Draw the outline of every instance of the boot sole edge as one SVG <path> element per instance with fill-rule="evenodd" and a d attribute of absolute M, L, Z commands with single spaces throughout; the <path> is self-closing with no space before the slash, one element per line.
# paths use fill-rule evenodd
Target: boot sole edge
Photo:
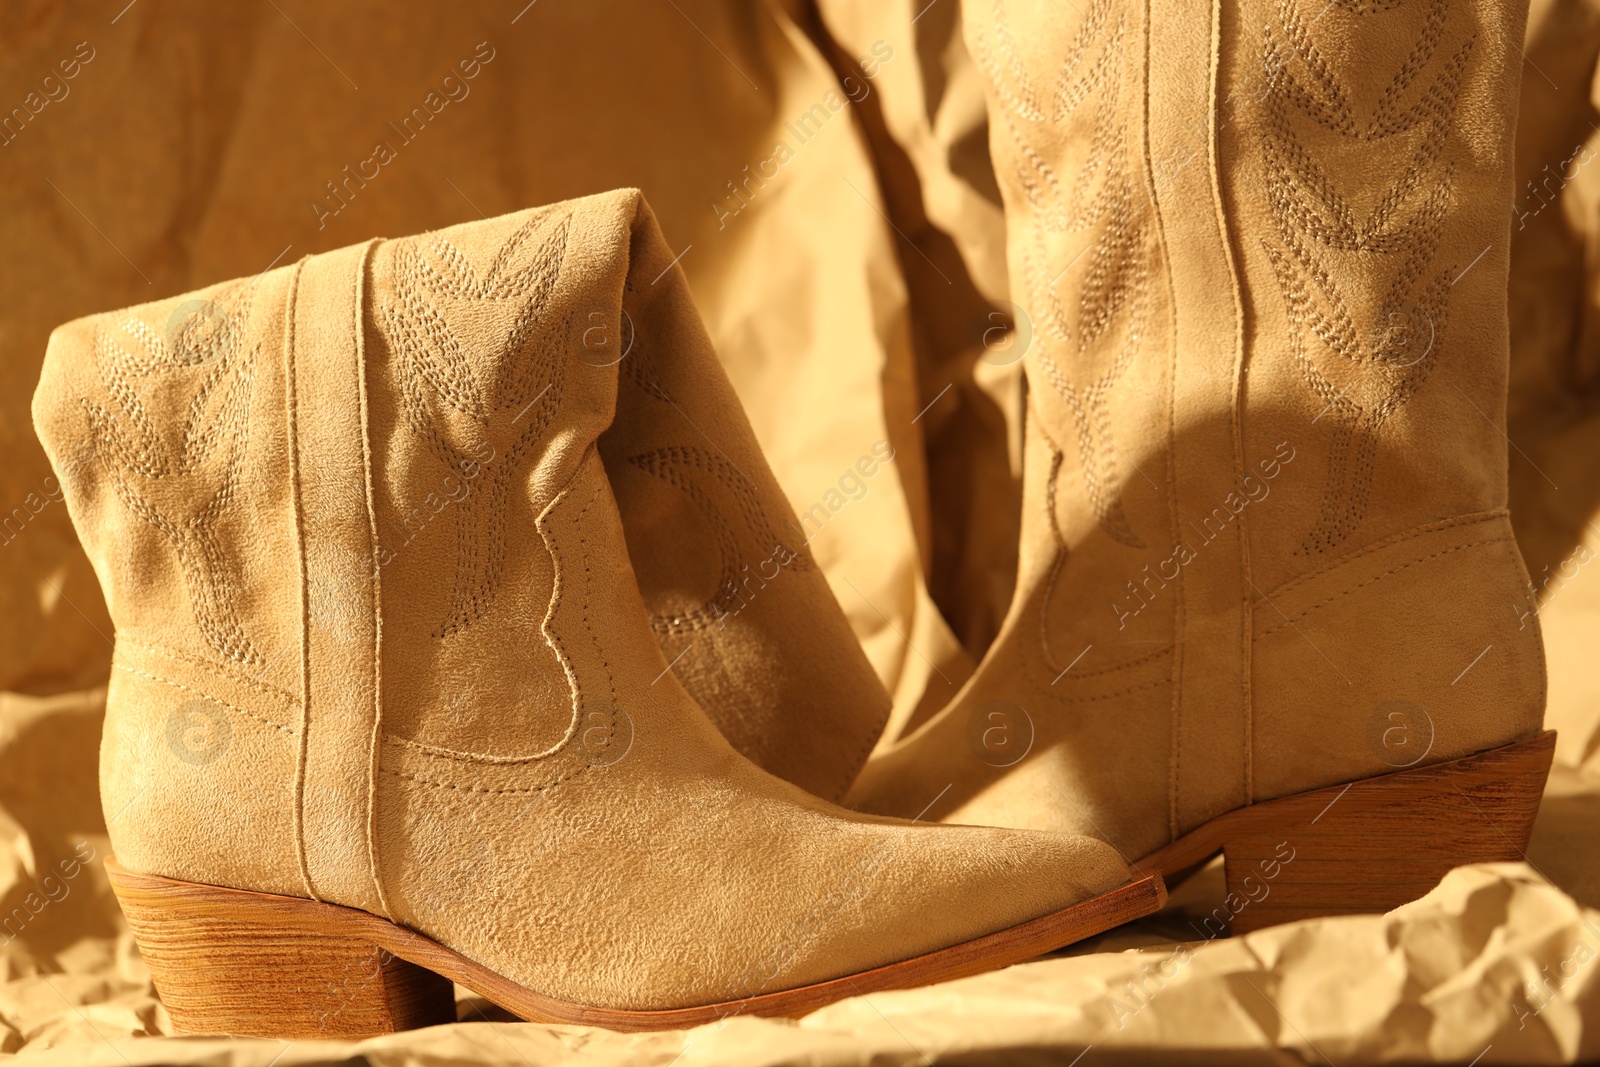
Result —
<path fill-rule="evenodd" d="M 741 1015 L 797 1017 L 850 996 L 952 980 L 1022 962 L 1156 912 L 1166 901 L 1161 875 L 1145 871 L 1120 887 L 1070 907 L 997 932 L 905 960 L 818 983 L 716 1003 L 668 1009 L 624 1010 L 571 1003 L 536 993 L 424 935 L 365 911 L 305 899 L 202 884 L 128 871 L 108 855 L 105 864 L 114 891 L 152 973 L 157 990 L 179 1032 L 295 1038 L 366 1037 L 456 1020 L 451 982 L 456 982 L 526 1021 L 594 1026 L 623 1031 L 679 1029 Z"/>

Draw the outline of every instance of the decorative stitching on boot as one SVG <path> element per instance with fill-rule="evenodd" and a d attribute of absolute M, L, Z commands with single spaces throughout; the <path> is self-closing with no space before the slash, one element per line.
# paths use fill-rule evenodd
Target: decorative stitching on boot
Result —
<path fill-rule="evenodd" d="M 550 784 L 567 780 L 589 766 L 573 749 L 574 741 L 580 737 L 582 691 L 564 640 L 551 626 L 566 594 L 566 584 L 571 567 L 557 540 L 550 535 L 547 528 L 555 512 L 572 493 L 574 485 L 590 461 L 595 459 L 595 445 L 591 443 L 569 478 L 540 512 L 534 523 L 551 557 L 553 571 L 550 598 L 540 628 L 541 634 L 554 652 L 568 683 L 571 717 L 566 731 L 560 740 L 544 751 L 525 755 L 500 755 L 454 750 L 391 734 L 382 736 L 383 743 L 408 749 L 434 759 L 482 765 L 515 765 L 542 764 L 555 767 Z M 580 520 L 600 494 L 597 487 L 574 521 Z M 453 788 L 450 784 L 416 777 L 419 782 Z M 384 772 L 408 778 L 412 776 L 385 768 Z M 585 607 L 584 624 L 593 639 Z M 610 681 L 610 661 L 603 661 Z"/>
<path fill-rule="evenodd" d="M 1118 699 L 1138 693 L 1165 688 L 1171 684 L 1171 678 L 1161 678 L 1151 681 L 1129 686 L 1109 692 L 1090 695 L 1062 695 L 1055 693 L 1050 694 L 1051 701 L 1058 704 L 1080 704 L 1095 703 Z M 1141 661 L 1131 661 L 1117 666 L 1113 670 L 1122 670 L 1132 666 Z M 1166 648 L 1153 655 L 1169 654 L 1172 649 Z"/>
<path fill-rule="evenodd" d="M 1148 653 L 1141 654 L 1133 658 L 1098 667 L 1074 671 L 1066 677 L 1060 679 L 1060 685 L 1069 687 L 1074 684 L 1080 684 L 1089 679 L 1102 678 L 1137 669 L 1172 655 L 1175 645 L 1162 645 Z M 1060 672 L 1048 667 L 1042 671 L 1038 671 L 1035 676 L 1044 687 L 1054 692 L 1063 691 L 1052 686 Z M 1170 676 L 1163 684 L 1170 683 Z"/>
<path fill-rule="evenodd" d="M 1141 344 L 1147 307 L 1149 265 L 1145 251 L 1147 204 L 1130 173 L 1127 131 L 1117 117 L 1122 78 L 1118 65 L 1125 29 L 1125 18 L 1112 19 L 1110 0 L 1093 0 L 1053 83 L 1047 111 L 1014 45 L 1003 2 L 994 3 L 994 55 L 984 37 L 974 36 L 972 50 L 1002 106 L 996 110 L 1015 156 L 1011 164 L 1032 211 L 1032 243 L 1023 247 L 1021 258 L 1030 312 L 1043 327 L 1031 360 L 1069 411 L 1073 422 L 1084 489 L 1098 522 L 1111 538 L 1130 547 L 1144 547 L 1123 510 L 1116 446 L 1110 420 L 1110 395 L 1124 376 Z M 1019 126 L 1019 121 L 1059 129 L 1095 96 L 1089 144 L 1070 192 Z M 1077 294 L 1075 325 L 1056 289 L 1079 256 L 1090 255 Z M 1087 357 L 1110 349 L 1111 357 L 1098 376 L 1085 383 L 1070 378 L 1054 350 L 1074 348 L 1066 363 L 1076 371 L 1092 364 Z M 1073 254 L 1064 238 L 1091 229 L 1087 251 Z M 1125 323 L 1119 339 L 1112 329 L 1118 321 Z"/>
<path fill-rule="evenodd" d="M 578 768 L 571 773 L 536 786 L 505 788 L 489 788 L 468 784 L 451 783 L 423 777 L 387 768 L 383 773 L 420 784 L 440 788 L 490 795 L 503 795 L 541 793 L 575 776 L 583 768 Z"/>
<path fill-rule="evenodd" d="M 557 540 L 548 533 L 546 527 L 555 510 L 572 491 L 572 487 L 596 448 L 592 441 L 568 481 L 540 513 L 535 523 L 552 561 L 552 582 L 550 598 L 540 626 L 540 632 L 554 652 L 568 682 L 571 707 L 571 718 L 567 732 L 560 744 L 564 746 L 577 736 L 581 715 L 581 687 L 564 640 L 551 626 L 562 601 L 566 574 L 566 562 Z"/>
<path fill-rule="evenodd" d="M 1290 350 L 1302 378 L 1333 420 L 1328 476 L 1318 518 L 1298 550 L 1304 554 L 1323 553 L 1345 542 L 1365 517 L 1375 472 L 1377 439 L 1386 421 L 1402 408 L 1433 372 L 1445 332 L 1453 264 L 1426 279 L 1439 249 L 1446 212 L 1453 199 L 1453 166 L 1440 161 L 1475 36 L 1467 36 L 1409 108 L 1401 102 L 1440 49 L 1450 0 L 1432 0 L 1416 42 L 1369 115 L 1359 118 L 1340 74 L 1315 45 L 1295 0 L 1278 0 L 1278 27 L 1264 30 L 1263 64 L 1274 73 L 1265 98 L 1261 157 L 1279 244 L 1263 240 L 1287 312 Z M 1393 155 L 1399 168 L 1392 185 L 1362 219 L 1353 204 L 1365 188 L 1348 199 L 1296 133 L 1295 113 L 1324 130 Z M 1408 321 L 1414 311 L 1430 325 L 1431 342 L 1422 356 L 1413 358 L 1404 329 L 1398 342 L 1392 323 Z M 1311 352 L 1312 339 L 1321 349 L 1364 371 L 1342 388 L 1329 378 Z M 1394 10 L 1402 4 L 1334 0 L 1338 10 L 1356 19 Z M 1421 132 L 1409 153 L 1388 146 L 1390 137 Z M 1380 277 L 1386 264 L 1396 265 L 1386 287 Z"/>
<path fill-rule="evenodd" d="M 135 343 L 126 348 L 103 325 L 95 328 L 92 357 L 110 408 L 85 397 L 80 398 L 98 458 L 123 506 L 164 536 L 179 566 L 197 627 L 208 645 L 224 657 L 255 667 L 266 661 L 244 630 L 237 613 L 236 565 L 224 551 L 214 528 L 233 500 L 248 448 L 250 402 L 260 344 L 244 344 L 252 309 L 254 283 L 238 283 L 198 305 L 166 339 L 131 315 L 121 326 L 121 333 Z M 153 379 L 173 379 L 192 384 L 189 402 L 181 411 L 151 414 L 140 397 Z M 211 494 L 197 507 L 189 503 L 209 487 Z M 175 430 L 176 449 L 166 440 Z M 210 462 L 220 450 L 220 465 Z"/>
<path fill-rule="evenodd" d="M 592 490 L 589 498 L 572 521 L 573 528 L 577 530 L 584 575 L 584 594 L 582 598 L 580 619 L 606 674 L 608 692 L 614 702 L 616 697 L 615 680 L 605 648 L 594 629 L 590 615 L 590 605 L 592 600 L 593 574 L 585 531 L 584 519 L 601 493 L 598 486 Z"/>
<path fill-rule="evenodd" d="M 118 633 L 117 642 L 119 647 L 135 648 L 160 656 L 181 661 L 220 674 L 233 683 L 258 691 L 282 703 L 286 710 L 296 710 L 300 704 L 299 696 L 238 672 L 224 660 L 207 660 L 162 643 L 137 640 Z"/>
<path fill-rule="evenodd" d="M 1389 536 L 1345 553 L 1323 566 L 1300 575 L 1269 591 L 1269 595 L 1275 600 L 1302 586 L 1355 563 L 1366 557 L 1410 540 L 1446 530 L 1488 523 L 1509 518 L 1508 509 L 1497 509 L 1424 524 Z"/>
<path fill-rule="evenodd" d="M 564 361 L 556 345 L 525 354 L 552 298 L 569 247 L 570 213 L 536 212 L 499 247 L 482 279 L 456 246 L 441 237 L 422 236 L 395 243 L 395 300 L 385 301 L 382 309 L 398 358 L 395 363 L 406 424 L 452 474 L 480 461 L 487 448 L 494 448 L 494 461 L 481 465 L 482 488 L 456 505 L 456 565 L 449 609 L 432 636 L 443 637 L 465 630 L 484 615 L 498 590 L 505 562 L 505 514 L 514 477 L 561 405 Z M 445 315 L 429 296 L 476 302 L 521 300 L 497 353 L 465 352 Z M 477 440 L 462 442 L 439 405 L 474 424 Z M 536 231 L 545 237 L 521 269 L 510 270 L 509 262 Z M 474 369 L 485 372 L 492 384 L 481 387 Z"/>
<path fill-rule="evenodd" d="M 520 765 L 546 761 L 559 754 L 569 743 L 574 733 L 570 732 L 545 752 L 526 755 L 499 755 L 451 749 L 421 742 L 389 733 L 383 734 L 382 743 L 403 747 L 427 756 L 448 761 L 492 765 Z"/>
<path fill-rule="evenodd" d="M 619 365 L 623 380 L 633 385 L 648 396 L 660 402 L 671 404 L 676 404 L 660 381 L 653 363 L 648 346 L 643 345 L 635 340 L 635 351 L 630 358 L 624 358 Z"/>
<path fill-rule="evenodd" d="M 1045 440 L 1050 459 L 1050 466 L 1046 481 L 1044 506 L 1054 549 L 1051 565 L 1042 588 L 1039 607 L 1039 635 L 1043 661 L 1053 673 L 1059 666 L 1050 648 L 1049 632 L 1050 606 L 1062 571 L 1067 561 L 1068 549 L 1061 534 L 1056 515 L 1057 478 L 1064 460 L 1063 454 L 1040 426 L 1041 439 Z"/>
<path fill-rule="evenodd" d="M 1425 562 L 1468 549 L 1495 544 L 1514 544 L 1512 537 L 1499 537 L 1467 542 L 1414 559 L 1363 581 L 1304 609 L 1298 613 L 1264 629 L 1256 635 L 1257 640 L 1278 632 L 1291 624 L 1340 599 L 1388 577 Z"/>
<path fill-rule="evenodd" d="M 581 605 L 581 622 L 606 675 L 607 689 L 610 700 L 601 710 L 584 705 L 583 712 L 590 716 L 601 716 L 612 737 L 615 733 L 616 717 L 615 712 L 619 696 L 606 647 L 594 629 L 590 613 L 593 585 L 593 571 L 586 532 L 588 528 L 584 521 L 590 509 L 601 498 L 602 492 L 607 492 L 603 477 L 592 489 L 588 500 L 571 521 L 574 529 L 578 531 L 578 541 L 583 561 L 584 589 Z M 600 464 L 597 444 L 592 442 L 585 455 L 583 467 L 591 463 Z M 574 730 L 578 730 L 582 724 L 575 719 Z"/>
<path fill-rule="evenodd" d="M 686 630 L 703 630 L 738 612 L 734 605 L 743 603 L 739 594 L 740 560 L 752 542 L 763 552 L 786 557 L 779 565 L 801 572 L 811 569 L 812 559 L 805 545 L 793 550 L 772 524 L 748 480 L 725 458 L 698 447 L 672 446 L 652 450 L 629 457 L 630 464 L 667 482 L 689 497 L 711 528 L 720 559 L 720 579 L 716 591 L 699 607 L 678 614 L 652 614 L 652 626 L 658 634 L 668 635 Z M 701 481 L 688 474 L 689 469 L 699 473 L 733 499 L 749 536 L 741 539 L 731 527 Z"/>
<path fill-rule="evenodd" d="M 298 736 L 300 732 L 291 727 L 266 718 L 260 715 L 221 700 L 191 686 L 115 661 L 112 668 L 149 680 L 168 685 L 213 703 L 219 706 L 291 736 Z"/>

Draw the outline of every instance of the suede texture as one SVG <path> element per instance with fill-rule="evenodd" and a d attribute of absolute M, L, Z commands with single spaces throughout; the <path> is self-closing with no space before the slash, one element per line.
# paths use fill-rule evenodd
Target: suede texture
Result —
<path fill-rule="evenodd" d="M 1072 9 L 977 0 L 965 8 L 968 44 L 988 83 L 993 151 L 1006 200 L 1012 281 L 1032 326 L 1020 584 L 999 641 L 951 707 L 869 765 L 848 798 L 867 810 L 893 811 L 936 784 L 954 781 L 932 818 L 1099 834 L 1135 860 L 1220 814 L 1260 800 L 1466 755 L 1534 735 L 1544 712 L 1544 653 L 1506 513 L 1507 272 L 1514 126 L 1525 3 L 1422 0 L 1369 5 L 1232 0 L 1217 4 L 1099 0 Z"/>
<path fill-rule="evenodd" d="M 67 324 L 53 334 L 33 412 L 118 629 L 102 754 L 102 798 L 115 854 L 132 870 L 360 907 L 415 928 L 533 990 L 575 1003 L 632 1010 L 735 999 L 858 972 L 987 934 L 1077 903 L 1128 880 L 1127 867 L 1103 841 L 1020 831 L 920 825 L 846 812 L 745 760 L 690 693 L 755 726 L 757 754 L 843 784 L 862 739 L 774 742 L 768 733 L 832 730 L 817 703 L 860 683 L 861 658 L 801 551 L 736 613 L 703 640 L 726 664 L 679 680 L 674 620 L 716 602 L 730 557 L 787 537 L 772 485 L 696 319 L 686 285 L 640 194 L 622 190 L 410 238 L 355 246 L 184 297 Z M 293 662 L 296 687 L 266 683 L 265 666 Z M 793 662 L 792 648 L 816 651 L 814 663 Z M 654 601 L 641 596 L 631 551 Z M 88 442 L 94 462 L 69 467 Z"/>
<path fill-rule="evenodd" d="M 590 362 L 620 361 L 615 418 L 599 439 L 600 453 L 622 517 L 628 552 L 662 652 L 683 684 L 735 748 L 757 765 L 826 799 L 837 800 L 859 771 L 888 718 L 891 701 L 863 652 L 808 546 L 809 537 L 784 496 L 706 334 L 686 286 L 666 284 L 671 255 L 652 233 L 635 234 L 617 339 L 609 339 L 610 308 L 581 312 L 576 349 Z"/>

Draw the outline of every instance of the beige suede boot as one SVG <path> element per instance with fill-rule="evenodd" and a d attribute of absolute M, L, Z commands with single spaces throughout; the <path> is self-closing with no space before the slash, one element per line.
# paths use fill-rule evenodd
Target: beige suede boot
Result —
<path fill-rule="evenodd" d="M 734 391 L 698 328 L 692 344 L 680 338 L 685 305 L 644 299 L 656 282 L 630 273 L 614 344 L 607 312 L 588 311 L 575 338 L 580 358 L 599 365 L 616 359 L 619 375 L 615 420 L 599 439 L 599 451 L 621 514 L 627 548 L 660 650 L 686 689 L 738 751 L 757 765 L 826 799 L 837 800 L 859 771 L 887 719 L 891 702 L 806 544 L 806 536 L 769 467 Z"/>
<path fill-rule="evenodd" d="M 1022 576 L 1002 638 L 953 706 L 865 771 L 850 799 L 887 812 L 954 781 L 931 818 L 1101 834 L 1129 859 L 1171 875 L 1225 850 L 1234 929 L 1311 914 L 1388 908 L 1421 894 L 1455 863 L 1520 857 L 1548 765 L 1542 650 L 1526 577 L 1506 516 L 1507 273 L 1512 146 L 1525 4 L 1512 0 L 1221 0 L 1093 0 L 1063 7 L 976 0 L 966 7 L 967 38 L 989 81 L 994 155 L 1007 201 L 1012 279 L 1032 330 Z"/>
<path fill-rule="evenodd" d="M 449 977 L 527 1018 L 634 1028 L 689 1025 L 737 1012 L 798 1013 L 841 996 L 998 967 L 1148 912 L 1164 899 L 1158 879 L 1135 880 L 1110 847 L 1089 838 L 910 824 L 843 812 L 741 758 L 691 699 L 658 647 L 637 586 L 612 484 L 625 462 L 704 507 L 718 562 L 785 534 L 761 510 L 771 491 L 669 250 L 637 192 L 616 192 L 394 242 L 375 241 L 183 297 L 70 323 L 54 333 L 33 411 L 118 630 L 100 768 L 114 886 L 168 1008 L 180 1029 L 285 1036 L 370 1033 L 454 1018 Z M 663 602 L 687 617 L 728 576 L 690 547 L 675 563 L 650 537 L 680 537 L 643 525 L 640 549 Z M 648 399 L 694 413 L 705 442 L 615 420 L 633 405 L 618 377 L 629 369 Z M 631 488 L 637 518 L 659 524 L 676 503 Z M 794 552 L 760 596 L 812 580 Z M 734 662 L 710 691 L 745 684 L 768 665 Z M 825 664 L 847 680 L 854 659 L 834 653 Z M 777 673 L 766 693 L 785 694 L 797 675 Z"/>

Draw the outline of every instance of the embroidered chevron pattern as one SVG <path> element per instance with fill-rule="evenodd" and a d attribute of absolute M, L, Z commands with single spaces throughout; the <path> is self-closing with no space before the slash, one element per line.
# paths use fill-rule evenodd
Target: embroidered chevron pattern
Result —
<path fill-rule="evenodd" d="M 1442 158 L 1474 37 L 1443 47 L 1451 0 L 1423 0 L 1427 7 L 1417 39 L 1373 106 L 1364 111 L 1354 104 L 1349 77 L 1318 48 L 1295 0 L 1279 0 L 1277 25 L 1265 29 L 1263 63 L 1276 73 L 1266 94 L 1262 162 L 1278 240 L 1263 240 L 1288 314 L 1290 353 L 1333 429 L 1328 474 L 1318 519 L 1300 546 L 1303 553 L 1325 552 L 1345 542 L 1364 518 L 1370 499 L 1379 433 L 1431 375 L 1444 339 L 1454 266 L 1438 264 L 1445 217 L 1452 200 L 1452 166 Z M 1410 6 L 1403 1 L 1336 0 L 1316 21 L 1319 32 L 1336 31 Z M 1327 143 L 1329 135 L 1362 152 L 1363 165 L 1354 168 L 1344 152 L 1336 169 L 1309 146 Z M 1372 77 L 1362 57 L 1360 77 Z"/>
<path fill-rule="evenodd" d="M 103 401 L 81 400 L 99 460 L 123 505 L 162 535 L 176 556 L 199 632 L 212 650 L 231 660 L 255 666 L 267 662 L 246 632 L 236 612 L 237 564 L 225 550 L 215 527 L 235 497 L 248 444 L 250 404 L 259 346 L 244 343 L 253 297 L 251 285 L 238 285 L 207 301 L 190 301 L 176 307 L 164 337 L 134 316 L 115 330 L 97 328 L 91 354 L 105 395 Z M 151 410 L 144 399 L 153 387 L 164 396 L 188 396 L 188 402 L 177 410 Z"/>
<path fill-rule="evenodd" d="M 1050 85 L 1039 88 L 1020 59 L 1002 0 L 995 0 L 992 40 L 974 39 L 974 54 L 987 76 L 1001 105 L 996 111 L 1011 148 L 1016 178 L 1032 211 L 1032 242 L 1021 255 L 1028 311 L 1037 324 L 1034 363 L 1071 415 L 1085 493 L 1102 528 L 1116 541 L 1136 548 L 1143 545 L 1127 519 L 1121 500 L 1122 462 L 1110 421 L 1111 396 L 1125 375 L 1142 341 L 1150 269 L 1143 252 L 1147 224 L 1146 201 L 1139 193 L 1128 132 L 1121 120 L 1125 26 L 1122 16 L 1113 17 L 1111 0 L 1094 0 Z M 1076 180 L 1066 183 L 1035 146 L 1036 134 L 1047 131 L 1057 138 L 1087 132 L 1087 150 L 1081 154 Z"/>
<path fill-rule="evenodd" d="M 565 213 L 535 213 L 503 243 L 480 273 L 450 241 L 432 234 L 399 242 L 394 296 L 386 300 L 382 310 L 394 340 L 403 411 L 410 430 L 448 471 L 458 474 L 487 454 L 494 458 L 481 465 L 478 488 L 455 507 L 455 571 L 449 607 L 433 635 L 441 638 L 464 630 L 484 616 L 496 594 L 504 571 L 509 493 L 516 476 L 561 403 L 563 380 L 561 352 L 530 345 L 549 305 L 566 254 L 570 219 Z M 465 346 L 457 334 L 467 316 L 480 323 L 487 320 L 504 331 L 491 352 Z"/>

